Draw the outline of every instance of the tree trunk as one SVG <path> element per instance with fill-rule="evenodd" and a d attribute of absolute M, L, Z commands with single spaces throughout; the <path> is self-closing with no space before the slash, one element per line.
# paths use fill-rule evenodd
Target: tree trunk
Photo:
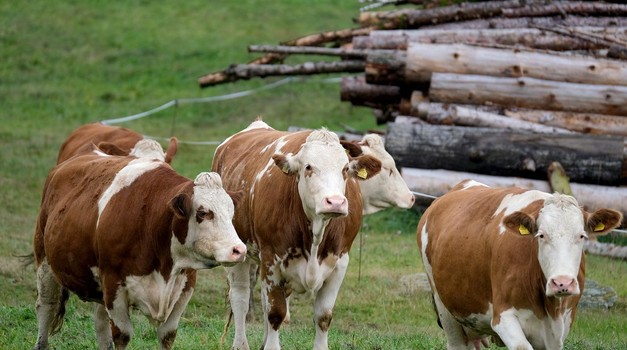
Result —
<path fill-rule="evenodd" d="M 544 125 L 532 122 L 510 118 L 506 116 L 479 110 L 475 108 L 468 108 L 458 105 L 437 104 L 425 103 L 420 103 L 417 110 L 426 110 L 432 112 L 421 113 L 421 118 L 431 124 L 444 125 L 453 125 L 512 129 L 519 130 L 524 130 L 541 133 L 573 133 L 568 130 Z"/>
<path fill-rule="evenodd" d="M 393 54 L 375 51 L 369 55 L 366 70 L 367 82 L 372 83 L 380 83 L 397 84 L 429 81 L 433 72 L 513 77 L 525 77 L 577 83 L 612 85 L 627 85 L 627 62 L 593 58 L 584 56 L 560 55 L 526 51 L 476 47 L 460 44 L 432 44 L 410 43 L 405 55 L 400 52 Z"/>
<path fill-rule="evenodd" d="M 507 108 L 503 113 L 509 117 L 526 121 L 565 129 L 582 133 L 617 135 L 627 137 L 627 118 L 618 116 L 587 113 L 581 113 L 557 111 L 535 110 L 527 109 Z"/>
<path fill-rule="evenodd" d="M 362 49 L 379 50 L 383 49 L 406 50 L 409 43 L 438 44 L 461 44 L 491 46 L 523 46 L 536 49 L 560 51 L 575 50 L 595 50 L 609 47 L 605 44 L 596 43 L 552 33 L 548 33 L 539 29 L 531 28 L 518 28 L 514 29 L 472 29 L 440 30 L 436 29 L 373 31 L 367 36 L 353 37 L 353 49 Z M 584 32 L 610 36 L 610 35 L 627 40 L 627 27 L 585 27 L 577 29 Z"/>
<path fill-rule="evenodd" d="M 554 161 L 559 161 L 567 171 L 572 180 L 576 182 L 618 186 L 621 182 L 621 172 L 623 164 L 624 141 L 623 137 L 574 134 L 540 134 L 500 129 L 446 126 L 416 125 L 389 123 L 385 140 L 386 149 L 394 158 L 399 166 L 421 168 L 457 170 L 492 175 L 525 177 L 545 179 L 549 165 Z"/>
<path fill-rule="evenodd" d="M 600 17 L 578 16 L 569 15 L 565 16 L 560 16 L 544 17 L 500 18 L 481 19 L 446 23 L 423 26 L 420 30 L 435 29 L 457 30 L 464 29 L 501 29 L 524 28 L 532 28 L 535 26 L 554 27 L 558 26 L 583 27 L 623 27 L 627 26 L 627 17 Z"/>
<path fill-rule="evenodd" d="M 499 78 L 486 76 L 433 73 L 429 94 L 430 100 L 437 102 L 464 104 L 495 104 L 507 107 L 514 106 L 535 109 L 558 110 L 566 111 L 627 116 L 627 86 L 576 84 L 529 78 Z"/>
<path fill-rule="evenodd" d="M 414 191 L 438 197 L 444 194 L 461 181 L 467 179 L 472 179 L 492 187 L 500 188 L 514 186 L 551 193 L 551 189 L 546 181 L 526 179 L 527 178 L 513 177 L 493 176 L 474 173 L 460 172 L 440 169 L 434 170 L 428 169 L 402 168 L 401 173 L 409 188 Z M 615 187 L 576 183 L 570 183 L 573 194 L 581 205 L 588 211 L 593 211 L 602 208 L 611 208 L 620 211 L 627 217 L 627 187 Z"/>

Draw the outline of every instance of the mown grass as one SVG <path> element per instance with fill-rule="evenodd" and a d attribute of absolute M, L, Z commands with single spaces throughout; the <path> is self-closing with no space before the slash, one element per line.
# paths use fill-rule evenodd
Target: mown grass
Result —
<path fill-rule="evenodd" d="M 261 87 L 274 79 L 244 81 L 201 90 L 195 82 L 199 76 L 257 56 L 246 52 L 248 44 L 272 44 L 310 33 L 350 27 L 360 5 L 358 1 L 216 1 L 156 2 L 138 0 L 121 2 L 38 0 L 0 3 L 0 144 L 2 151 L 0 158 L 0 272 L 0 349 L 22 349 L 34 346 L 36 335 L 34 266 L 23 266 L 20 256 L 30 254 L 32 236 L 44 178 L 55 162 L 59 147 L 70 131 L 87 122 L 130 115 L 153 108 L 173 99 L 212 96 Z M 421 272 L 414 232 L 418 217 L 413 211 L 387 210 L 366 219 L 361 233 L 353 246 L 349 270 L 337 302 L 330 337 L 331 349 L 443 349 L 444 335 L 437 326 L 427 292 L 406 291 L 399 281 L 405 276 Z M 293 125 L 341 130 L 343 123 L 359 129 L 378 128 L 369 109 L 355 108 L 339 101 L 339 85 L 316 82 L 290 84 L 239 99 L 207 104 L 183 105 L 122 125 L 162 139 L 174 135 L 185 141 L 218 141 L 243 128 L 259 115 L 279 130 Z M 614 286 L 620 298 L 612 310 L 581 310 L 567 344 L 567 349 L 626 349 L 627 291 L 627 263 L 598 257 L 588 258 L 588 275 L 602 284 Z M 197 288 L 182 321 L 175 347 L 181 349 L 227 349 L 232 339 L 231 328 L 223 346 L 218 345 L 225 322 L 225 282 L 223 268 L 201 271 Z M 97 347 L 90 306 L 71 297 L 64 329 L 50 340 L 54 349 L 84 349 Z M 313 339 L 310 301 L 296 297 L 292 305 L 292 322 L 281 330 L 285 349 L 310 349 Z M 215 147 L 181 144 L 173 167 L 189 178 L 209 168 Z M 135 334 L 128 348 L 135 349 L 155 348 L 157 344 L 154 328 L 142 317 L 134 314 Z M 259 319 L 248 328 L 251 347 L 260 347 L 262 332 Z"/>

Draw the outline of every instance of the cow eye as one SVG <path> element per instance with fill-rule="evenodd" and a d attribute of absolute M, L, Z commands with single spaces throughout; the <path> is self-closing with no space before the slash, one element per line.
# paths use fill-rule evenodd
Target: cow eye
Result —
<path fill-rule="evenodd" d="M 542 239 L 546 236 L 542 233 L 539 233 L 535 236 L 541 239 Z"/>
<path fill-rule="evenodd" d="M 212 220 L 214 217 L 214 213 L 210 210 L 208 211 L 198 210 L 196 216 L 199 223 L 205 219 L 210 220 Z"/>
<path fill-rule="evenodd" d="M 584 233 L 583 232 L 580 236 L 580 239 L 584 240 L 588 239 L 588 236 Z"/>
<path fill-rule="evenodd" d="M 306 172 L 307 171 L 311 171 L 312 170 L 312 166 L 309 164 L 308 163 L 305 167 Z"/>

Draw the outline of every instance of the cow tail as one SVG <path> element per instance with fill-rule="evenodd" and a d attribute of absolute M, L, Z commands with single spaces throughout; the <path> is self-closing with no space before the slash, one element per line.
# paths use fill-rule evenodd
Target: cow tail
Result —
<path fill-rule="evenodd" d="M 66 311 L 66 304 L 69 297 L 69 292 L 67 288 L 61 288 L 61 292 L 59 295 L 59 306 L 53 320 L 52 321 L 50 329 L 50 335 L 53 335 L 59 332 L 62 327 L 63 323 L 64 315 Z"/>

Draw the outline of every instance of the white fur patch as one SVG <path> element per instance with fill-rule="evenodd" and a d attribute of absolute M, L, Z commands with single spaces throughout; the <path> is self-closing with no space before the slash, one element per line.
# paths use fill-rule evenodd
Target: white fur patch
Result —
<path fill-rule="evenodd" d="M 526 207 L 531 203 L 537 200 L 547 199 L 551 194 L 535 190 L 530 191 L 526 191 L 520 194 L 509 194 L 504 197 L 499 206 L 494 212 L 493 217 L 495 217 L 502 213 L 504 217 L 521 210 Z M 506 228 L 502 221 L 499 225 L 499 233 L 502 234 L 506 232 Z"/>

